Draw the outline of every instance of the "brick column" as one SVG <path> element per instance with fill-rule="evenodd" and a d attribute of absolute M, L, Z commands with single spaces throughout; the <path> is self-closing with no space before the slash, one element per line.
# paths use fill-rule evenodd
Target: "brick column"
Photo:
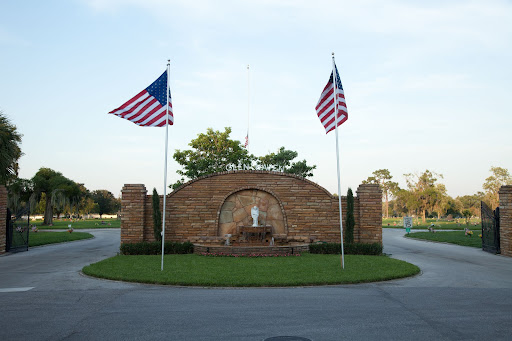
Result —
<path fill-rule="evenodd" d="M 7 205 L 7 192 L 6 188 L 2 185 L 0 185 L 0 254 L 2 254 L 6 252 L 6 234 L 7 232 L 6 227 Z"/>
<path fill-rule="evenodd" d="M 500 244 L 501 254 L 507 256 L 512 257 L 512 186 L 502 186 L 499 191 L 499 199 L 500 221 Z"/>
<path fill-rule="evenodd" d="M 382 192 L 377 184 L 361 184 L 356 191 L 359 202 L 359 220 L 358 233 L 354 233 L 354 236 L 359 236 L 359 240 L 356 242 L 365 243 L 382 243 Z M 358 214 L 354 211 L 354 215 Z"/>
<path fill-rule="evenodd" d="M 121 209 L 121 243 L 137 243 L 143 241 L 144 229 L 144 215 L 145 203 L 147 191 L 144 185 L 140 184 L 125 184 L 122 190 Z"/>

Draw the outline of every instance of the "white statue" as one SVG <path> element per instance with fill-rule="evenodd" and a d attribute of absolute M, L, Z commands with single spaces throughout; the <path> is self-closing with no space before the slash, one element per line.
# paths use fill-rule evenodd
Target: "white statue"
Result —
<path fill-rule="evenodd" d="M 251 216 L 253 220 L 253 227 L 257 227 L 258 226 L 259 208 L 256 206 L 255 206 L 251 208 Z"/>

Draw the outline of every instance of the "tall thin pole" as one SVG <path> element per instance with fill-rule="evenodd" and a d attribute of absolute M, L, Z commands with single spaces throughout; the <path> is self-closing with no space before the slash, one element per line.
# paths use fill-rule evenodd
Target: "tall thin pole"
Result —
<path fill-rule="evenodd" d="M 341 246 L 341 264 L 343 270 L 344 268 L 344 256 L 343 233 L 342 212 L 341 193 L 340 172 L 339 157 L 339 153 L 338 130 L 338 116 L 337 83 L 337 75 L 335 63 L 334 52 L 332 53 L 333 71 L 334 97 L 335 115 L 335 126 L 336 144 L 337 166 L 338 191 L 339 205 L 340 224 Z"/>
<path fill-rule="evenodd" d="M 250 118 L 250 78 L 249 74 L 250 69 L 248 64 L 247 66 L 247 70 L 248 90 L 248 105 L 247 110 L 248 114 L 247 127 L 247 133 L 246 137 L 247 141 L 247 151 L 249 151 L 249 136 Z"/>
<path fill-rule="evenodd" d="M 167 79 L 166 100 L 167 98 L 166 105 L 166 123 L 165 146 L 165 151 L 164 174 L 164 186 L 163 207 L 162 230 L 162 246 L 161 267 L 161 271 L 163 271 L 164 265 L 164 256 L 165 234 L 165 229 L 166 207 L 166 199 L 167 177 L 167 165 L 168 143 L 168 134 L 169 112 L 169 88 L 170 60 L 168 60 L 167 67 Z"/>

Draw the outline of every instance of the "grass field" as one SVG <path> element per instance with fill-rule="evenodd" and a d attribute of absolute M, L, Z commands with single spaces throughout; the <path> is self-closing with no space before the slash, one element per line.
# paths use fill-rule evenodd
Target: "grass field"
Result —
<path fill-rule="evenodd" d="M 454 244 L 479 248 L 482 248 L 482 241 L 477 232 L 474 232 L 472 236 L 466 236 L 464 231 L 443 231 L 434 233 L 428 232 L 416 232 L 404 235 L 407 237 L 432 241 L 449 243 Z"/>
<path fill-rule="evenodd" d="M 85 274 L 108 279 L 147 283 L 193 286 L 230 287 L 291 286 L 301 286 L 335 284 L 370 282 L 400 278 L 414 275 L 420 272 L 418 267 L 409 263 L 384 256 L 359 256 L 349 255 L 345 256 L 345 269 L 341 270 L 340 255 L 320 255 L 304 254 L 300 256 L 261 258 L 208 257 L 192 254 L 186 255 L 166 255 L 164 259 L 165 266 L 164 271 L 160 271 L 161 261 L 161 256 L 133 256 L 119 255 L 82 268 Z"/>
<path fill-rule="evenodd" d="M 413 219 L 414 224 L 413 229 L 427 229 L 434 223 L 434 230 L 463 230 L 467 227 L 471 230 L 481 230 L 481 224 L 480 219 L 471 219 L 469 225 L 466 225 L 464 219 L 449 221 L 441 219 L 442 220 L 432 219 L 427 219 L 425 224 L 419 219 Z M 403 218 L 382 218 L 382 228 L 403 228 Z"/>
<path fill-rule="evenodd" d="M 116 219 L 104 219 L 74 220 L 70 221 L 69 219 L 53 219 L 53 226 L 46 226 L 42 225 L 43 221 L 39 220 L 29 222 L 32 226 L 34 224 L 40 229 L 67 229 L 69 224 L 74 229 L 83 229 L 106 228 L 120 228 L 120 220 Z M 104 222 L 104 224 L 101 223 Z"/>
<path fill-rule="evenodd" d="M 30 231 L 29 240 L 29 247 L 38 246 L 49 244 L 59 243 L 72 241 L 93 238 L 93 235 L 83 232 L 71 232 L 73 233 L 65 232 L 39 232 L 35 233 Z"/>

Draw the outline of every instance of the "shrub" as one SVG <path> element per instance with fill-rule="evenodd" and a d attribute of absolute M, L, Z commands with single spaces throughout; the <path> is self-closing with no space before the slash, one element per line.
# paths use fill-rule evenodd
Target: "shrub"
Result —
<path fill-rule="evenodd" d="M 122 243 L 120 249 L 121 254 L 128 255 L 156 255 L 161 254 L 161 242 L 156 241 L 156 242 L 129 243 Z M 193 244 L 189 242 L 180 243 L 178 242 L 165 242 L 164 247 L 164 254 L 186 254 L 193 253 Z"/>
<path fill-rule="evenodd" d="M 361 243 L 348 243 L 344 245 L 344 253 L 352 255 L 381 255 L 383 248 L 382 244 L 378 243 L 367 244 Z M 315 254 L 341 254 L 341 243 L 319 243 L 317 244 L 310 244 L 310 253 Z"/>
<path fill-rule="evenodd" d="M 345 231 L 344 241 L 347 245 L 349 244 L 353 244 L 354 242 L 354 229 L 355 225 L 354 210 L 354 202 L 353 193 L 351 189 L 352 188 L 348 188 L 347 197 L 347 207 Z"/>
<path fill-rule="evenodd" d="M 162 215 L 160 209 L 160 200 L 156 188 L 154 188 L 153 191 L 152 197 L 153 219 L 154 236 L 157 241 L 161 241 L 162 239 L 161 230 L 162 232 Z"/>

